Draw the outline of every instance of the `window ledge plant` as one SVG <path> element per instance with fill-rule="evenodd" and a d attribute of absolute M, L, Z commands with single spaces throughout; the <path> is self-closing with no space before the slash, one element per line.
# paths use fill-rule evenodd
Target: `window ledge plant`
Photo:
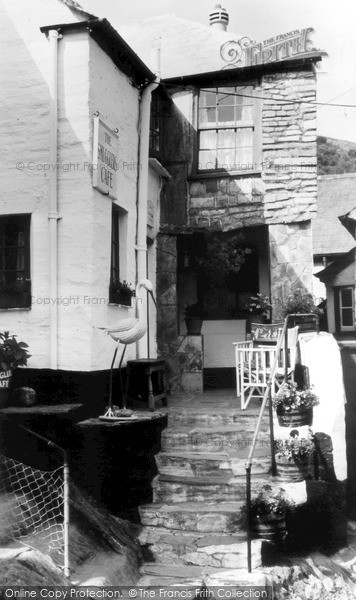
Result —
<path fill-rule="evenodd" d="M 135 290 L 130 286 L 132 286 L 131 282 L 130 284 L 125 280 L 122 281 L 120 279 L 111 282 L 110 286 L 109 295 L 109 299 L 110 303 L 115 304 L 119 304 L 125 306 L 132 306 L 132 299 L 135 295 Z"/>

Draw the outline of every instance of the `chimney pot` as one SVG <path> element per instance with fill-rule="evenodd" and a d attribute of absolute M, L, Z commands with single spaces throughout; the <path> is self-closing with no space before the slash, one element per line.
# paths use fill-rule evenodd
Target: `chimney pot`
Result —
<path fill-rule="evenodd" d="M 216 4 L 214 10 L 210 12 L 209 18 L 210 26 L 215 29 L 225 31 L 227 30 L 227 26 L 229 22 L 229 16 L 225 8 L 222 8 L 221 4 Z"/>

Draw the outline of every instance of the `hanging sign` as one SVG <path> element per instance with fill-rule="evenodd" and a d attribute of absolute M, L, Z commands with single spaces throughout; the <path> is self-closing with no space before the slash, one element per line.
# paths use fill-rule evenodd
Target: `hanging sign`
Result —
<path fill-rule="evenodd" d="M 299 29 L 272 37 L 260 43 L 253 42 L 248 36 L 236 41 L 231 40 L 223 44 L 220 49 L 220 55 L 229 67 L 247 67 L 301 57 L 318 50 L 310 46 L 312 42 L 308 38 L 309 33 L 313 31 L 313 28 L 307 28 L 299 30 Z"/>
<path fill-rule="evenodd" d="M 118 135 L 97 117 L 94 117 L 93 128 L 93 187 L 97 189 L 102 193 L 109 196 L 114 199 L 117 199 L 118 158 Z"/>

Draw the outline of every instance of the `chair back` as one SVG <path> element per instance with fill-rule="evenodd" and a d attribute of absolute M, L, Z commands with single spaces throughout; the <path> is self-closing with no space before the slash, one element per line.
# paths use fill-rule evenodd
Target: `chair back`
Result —
<path fill-rule="evenodd" d="M 276 345 L 281 334 L 283 326 L 283 323 L 265 324 L 255 323 L 251 323 L 251 338 L 254 345 L 267 345 L 272 344 Z"/>

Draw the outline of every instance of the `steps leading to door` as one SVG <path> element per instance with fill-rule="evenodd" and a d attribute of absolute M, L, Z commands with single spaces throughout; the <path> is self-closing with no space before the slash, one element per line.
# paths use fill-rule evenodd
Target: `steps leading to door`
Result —
<path fill-rule="evenodd" d="M 153 481 L 153 503 L 139 507 L 143 526 L 139 539 L 148 562 L 141 569 L 140 585 L 204 585 L 207 578 L 212 581 L 227 577 L 237 570 L 246 573 L 246 534 L 241 529 L 239 511 L 245 500 L 245 464 L 251 447 L 258 410 L 252 409 L 242 412 L 233 408 L 219 411 L 219 406 L 197 407 L 192 406 L 168 409 L 168 428 L 162 432 L 162 450 L 156 457 L 158 474 Z M 270 479 L 270 443 L 268 429 L 268 416 L 265 415 L 256 448 L 251 488 L 258 488 Z M 261 540 L 252 540 L 252 560 L 254 569 L 261 565 Z"/>

